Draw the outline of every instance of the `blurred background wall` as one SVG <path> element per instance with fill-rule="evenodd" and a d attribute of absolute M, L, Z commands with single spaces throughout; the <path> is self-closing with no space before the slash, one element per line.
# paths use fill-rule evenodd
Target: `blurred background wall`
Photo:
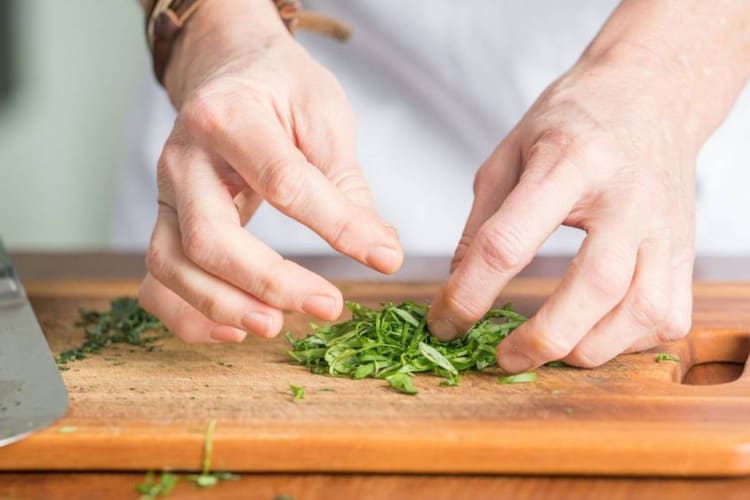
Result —
<path fill-rule="evenodd" d="M 11 40 L 0 60 L 0 217 L 0 234 L 9 248 L 17 249 L 99 248 L 107 245 L 115 163 L 121 151 L 126 114 L 137 78 L 144 71 L 142 17 L 137 0 L 0 0 L 0 41 Z"/>

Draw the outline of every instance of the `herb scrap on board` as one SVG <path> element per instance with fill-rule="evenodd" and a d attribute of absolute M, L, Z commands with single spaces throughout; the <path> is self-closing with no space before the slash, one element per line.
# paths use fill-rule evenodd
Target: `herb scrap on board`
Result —
<path fill-rule="evenodd" d="M 83 359 L 113 344 L 123 343 L 144 348 L 148 351 L 153 350 L 155 342 L 170 335 L 166 328 L 159 319 L 146 311 L 139 305 L 137 299 L 129 297 L 120 297 L 110 301 L 110 311 L 102 312 L 83 309 L 79 310 L 80 318 L 75 325 L 83 328 L 85 336 L 84 342 L 78 347 L 64 351 L 57 355 L 55 360 L 61 370 L 67 370 L 69 362 Z"/>

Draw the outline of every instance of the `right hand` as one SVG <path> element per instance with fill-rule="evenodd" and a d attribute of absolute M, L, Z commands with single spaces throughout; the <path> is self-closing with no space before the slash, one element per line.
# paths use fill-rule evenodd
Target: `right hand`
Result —
<path fill-rule="evenodd" d="M 229 0 L 203 3 L 176 42 L 165 77 L 166 88 L 179 113 L 158 163 L 159 212 L 147 256 L 148 273 L 138 293 L 141 306 L 158 316 L 175 335 L 189 342 L 241 342 L 247 331 L 265 337 L 277 335 L 282 326 L 282 310 L 300 311 L 330 321 L 339 316 L 343 303 L 340 291 L 325 279 L 284 258 L 243 229 L 245 224 L 263 200 L 316 232 L 335 249 L 379 271 L 392 274 L 401 266 L 403 255 L 396 231 L 380 219 L 373 209 L 371 195 L 357 163 L 353 115 L 342 90 L 332 75 L 319 65 L 289 36 L 269 0 Z"/>

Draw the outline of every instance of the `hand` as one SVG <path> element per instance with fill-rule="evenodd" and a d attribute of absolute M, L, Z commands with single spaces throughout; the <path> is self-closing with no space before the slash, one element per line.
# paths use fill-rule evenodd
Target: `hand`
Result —
<path fill-rule="evenodd" d="M 685 112 L 691 108 L 682 101 L 684 84 L 672 68 L 648 54 L 632 48 L 626 55 L 612 54 L 592 60 L 585 58 L 546 91 L 479 170 L 474 183 L 475 201 L 453 260 L 451 276 L 436 297 L 429 316 L 431 332 L 445 340 L 461 334 L 490 308 L 505 284 L 531 260 L 539 247 L 560 224 L 583 229 L 588 235 L 557 288 L 536 314 L 503 342 L 498 349 L 498 363 L 509 372 L 525 371 L 557 358 L 581 367 L 597 367 L 622 352 L 644 349 L 685 335 L 690 328 L 692 308 L 691 280 L 694 256 L 694 162 L 701 143 L 688 130 Z"/>
<path fill-rule="evenodd" d="M 325 279 L 280 256 L 242 228 L 263 200 L 315 231 L 334 248 L 381 272 L 395 272 L 402 263 L 402 253 L 396 232 L 375 214 L 369 190 L 357 164 L 353 115 L 336 80 L 318 64 L 288 35 L 269 0 L 224 1 L 202 4 L 177 41 L 165 76 L 166 88 L 179 113 L 158 164 L 159 213 L 147 256 L 148 273 L 138 294 L 142 306 L 158 316 L 174 334 L 189 342 L 242 341 L 248 331 L 261 336 L 275 336 L 282 328 L 282 310 L 301 311 L 325 320 L 336 319 L 342 308 L 341 292 Z"/>

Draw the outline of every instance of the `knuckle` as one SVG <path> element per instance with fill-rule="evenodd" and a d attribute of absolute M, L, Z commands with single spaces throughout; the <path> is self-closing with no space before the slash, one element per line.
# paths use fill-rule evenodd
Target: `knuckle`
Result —
<path fill-rule="evenodd" d="M 219 299 L 215 295 L 202 294 L 196 298 L 195 307 L 203 314 L 210 319 L 217 322 L 224 322 L 226 318 L 224 311 Z"/>
<path fill-rule="evenodd" d="M 587 288 L 599 297 L 612 300 L 620 299 L 632 280 L 632 271 L 625 262 L 625 257 L 620 257 L 613 253 L 603 255 L 589 255 L 585 260 L 579 259 L 574 259 L 574 266 L 578 268 L 579 273 Z"/>
<path fill-rule="evenodd" d="M 547 146 L 552 147 L 559 151 L 564 151 L 577 142 L 577 136 L 565 128 L 557 126 L 553 126 L 545 129 L 539 136 L 537 140 L 530 150 L 530 154 L 532 153 L 536 146 Z"/>
<path fill-rule="evenodd" d="M 179 146 L 171 142 L 167 142 L 164 147 L 157 162 L 157 184 L 159 191 L 170 190 L 175 184 L 176 169 L 180 163 L 178 159 L 179 153 Z"/>
<path fill-rule="evenodd" d="M 602 352 L 594 350 L 585 343 L 581 343 L 572 350 L 570 354 L 566 358 L 566 362 L 575 366 L 583 368 L 595 368 L 602 365 L 611 359 L 611 356 Z"/>
<path fill-rule="evenodd" d="M 529 263 L 533 255 L 527 249 L 522 239 L 520 231 L 513 226 L 507 224 L 499 225 L 488 225 L 477 237 L 477 243 L 480 256 L 491 272 L 498 273 L 505 273 L 522 268 Z"/>
<path fill-rule="evenodd" d="M 585 166 L 591 164 L 610 163 L 604 160 L 608 157 L 609 149 L 601 145 L 601 140 L 597 138 L 597 134 L 583 138 L 576 133 L 561 127 L 553 127 L 547 129 L 540 134 L 537 140 L 529 149 L 526 155 L 526 182 L 530 180 L 541 183 L 550 180 L 563 181 L 569 184 L 571 189 L 581 192 L 590 182 L 594 174 Z"/>
<path fill-rule="evenodd" d="M 570 353 L 574 346 L 569 344 L 566 340 L 551 334 L 540 332 L 531 341 L 533 352 L 535 352 L 538 358 L 544 361 L 557 360 L 564 358 Z"/>
<path fill-rule="evenodd" d="M 195 333 L 190 328 L 180 325 L 179 326 L 171 330 L 180 340 L 187 344 L 201 344 L 206 343 L 206 339 L 202 336 Z"/>
<path fill-rule="evenodd" d="M 217 246 L 215 240 L 211 235 L 207 228 L 209 226 L 197 221 L 190 221 L 185 224 L 186 228 L 182 234 L 182 246 L 185 254 L 193 263 L 205 265 L 213 262 L 215 250 Z"/>
<path fill-rule="evenodd" d="M 331 232 L 330 243 L 336 249 L 345 254 L 351 254 L 355 247 L 352 235 L 353 236 L 355 233 L 358 224 L 351 218 L 345 218 L 345 219 L 338 221 L 334 226 Z"/>
<path fill-rule="evenodd" d="M 458 317 L 462 322 L 469 323 L 473 323 L 479 320 L 484 314 L 487 308 L 483 307 L 479 300 L 465 300 L 465 297 L 470 297 L 477 294 L 467 293 L 460 287 L 449 287 L 444 291 L 443 300 L 447 310 L 451 311 L 452 315 Z"/>
<path fill-rule="evenodd" d="M 680 339 L 687 335 L 690 331 L 692 326 L 692 316 L 688 313 L 677 313 L 673 312 L 668 314 L 660 331 L 660 340 L 667 342 Z"/>
<path fill-rule="evenodd" d="M 301 195 L 304 188 L 304 183 L 302 174 L 299 169 L 291 167 L 288 162 L 281 160 L 276 160 L 265 165 L 261 170 L 259 182 L 261 190 L 270 201 L 282 210 L 291 208 L 296 205 Z"/>
<path fill-rule="evenodd" d="M 276 304 L 279 302 L 278 298 L 282 296 L 281 283 L 280 276 L 284 275 L 280 270 L 280 265 L 269 266 L 266 271 L 255 274 L 252 281 L 248 286 L 248 290 L 253 296 L 266 303 L 271 304 Z"/>
<path fill-rule="evenodd" d="M 541 133 L 536 141 L 529 149 L 527 153 L 527 164 L 533 165 L 537 168 L 543 170 L 552 169 L 559 165 L 561 158 L 582 155 L 585 147 L 577 136 L 569 131 L 559 127 L 553 127 L 545 130 Z"/>
<path fill-rule="evenodd" d="M 633 297 L 630 307 L 630 312 L 636 323 L 643 327 L 650 329 L 656 328 L 661 331 L 666 326 L 666 322 L 668 310 L 668 299 L 664 293 L 642 290 Z"/>
<path fill-rule="evenodd" d="M 450 272 L 452 273 L 458 267 L 465 257 L 470 247 L 473 238 L 469 234 L 464 233 L 461 237 L 454 252 L 453 258 L 451 262 L 451 267 Z"/>
<path fill-rule="evenodd" d="M 356 166 L 348 166 L 350 167 L 341 168 L 327 174 L 331 183 L 332 183 L 343 193 L 347 195 L 352 199 L 359 200 L 367 206 L 372 206 L 372 197 L 368 185 L 361 172 Z"/>
<path fill-rule="evenodd" d="M 181 117 L 186 129 L 210 136 L 222 132 L 226 126 L 226 111 L 222 103 L 222 99 L 217 99 L 217 91 L 212 87 L 206 87 L 194 93 L 182 108 Z"/>

